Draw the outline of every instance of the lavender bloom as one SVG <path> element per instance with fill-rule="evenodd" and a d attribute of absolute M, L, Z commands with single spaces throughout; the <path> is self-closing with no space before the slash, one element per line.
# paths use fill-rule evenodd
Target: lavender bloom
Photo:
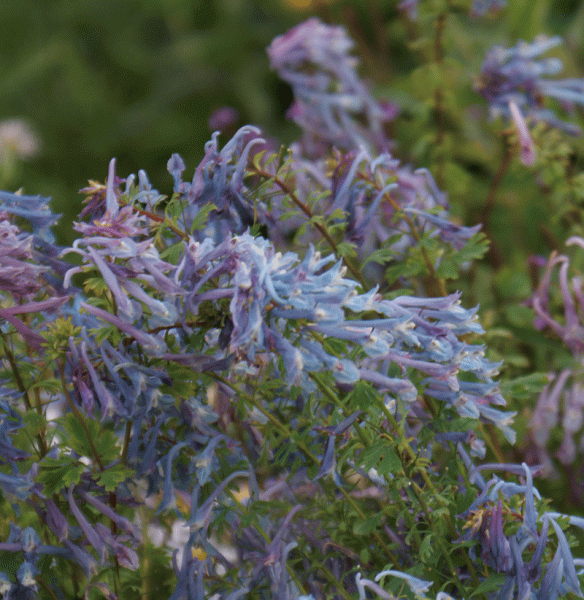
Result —
<path fill-rule="evenodd" d="M 211 140 L 205 145 L 205 156 L 196 169 L 191 183 L 181 181 L 184 164 L 178 155 L 173 155 L 168 163 L 168 169 L 175 181 L 175 191 L 183 195 L 187 201 L 184 214 L 184 231 L 191 231 L 193 222 L 202 207 L 209 203 L 213 206 L 213 210 L 207 219 L 207 224 L 199 238 L 202 242 L 207 236 L 217 241 L 235 233 L 242 233 L 255 222 L 256 215 L 260 222 L 267 222 L 271 220 L 264 202 L 252 205 L 246 197 L 246 187 L 243 180 L 248 161 L 254 154 L 267 147 L 264 139 L 260 137 L 260 130 L 252 126 L 245 126 L 238 130 L 231 140 L 220 150 L 218 140 L 219 132 L 214 133 Z"/>
<path fill-rule="evenodd" d="M 267 51 L 272 68 L 276 69 L 281 77 L 292 86 L 295 99 L 287 114 L 305 131 L 304 145 L 308 155 L 321 154 L 323 142 L 340 148 L 349 149 L 364 145 L 372 145 L 379 149 L 387 150 L 388 144 L 382 125 L 394 116 L 393 109 L 374 99 L 367 88 L 360 80 L 356 72 L 358 60 L 349 54 L 354 44 L 343 27 L 328 26 L 316 18 L 311 18 L 273 40 Z M 358 123 L 359 117 L 365 120 L 365 127 Z"/>
<path fill-rule="evenodd" d="M 362 147 L 358 150 L 335 156 L 331 174 L 331 161 L 309 162 L 296 153 L 289 167 L 294 174 L 297 189 L 295 193 L 301 201 L 310 204 L 312 197 L 320 198 L 311 210 L 331 218 L 336 214 L 343 214 L 342 222 L 346 224 L 343 230 L 344 241 L 355 246 L 360 259 L 365 261 L 380 247 L 388 251 L 385 256 L 396 261 L 402 259 L 412 247 L 416 247 L 420 236 L 435 237 L 456 249 L 462 248 L 471 236 L 477 233 L 481 226 L 466 227 L 455 224 L 449 219 L 447 197 L 438 187 L 430 172 L 425 169 L 412 169 L 386 153 L 375 157 Z M 281 190 L 275 189 L 274 193 L 283 198 L 283 205 L 279 207 L 274 202 L 273 211 L 282 218 L 277 227 L 269 227 L 270 237 L 277 239 L 285 234 L 290 235 L 306 222 L 300 217 L 290 219 L 288 213 L 296 208 L 288 205 Z M 304 235 L 297 235 L 297 243 L 306 245 L 317 242 L 314 230 L 310 227 Z M 273 165 L 267 163 L 263 169 L 276 175 Z M 375 282 L 382 276 L 375 273 Z"/>
<path fill-rule="evenodd" d="M 50 198 L 38 196 L 31 196 L 11 193 L 4 191 L 0 191 L 0 212 L 7 213 L 22 218 L 29 222 L 34 236 L 49 243 L 54 242 L 54 237 L 50 229 L 58 220 L 60 216 L 52 213 L 48 206 Z"/>
<path fill-rule="evenodd" d="M 548 75 L 555 75 L 561 71 L 563 63 L 558 59 L 537 60 L 538 56 L 561 43 L 560 37 L 548 38 L 544 36 L 537 36 L 531 44 L 521 41 L 510 50 L 496 45 L 488 54 L 483 64 L 480 78 L 475 88 L 489 103 L 491 117 L 501 116 L 512 119 L 517 127 L 523 151 L 523 161 L 527 164 L 534 164 L 533 145 L 524 120 L 543 121 L 553 127 L 557 127 L 573 135 L 577 135 L 581 133 L 578 127 L 560 120 L 552 111 L 544 107 L 544 98 L 553 98 L 568 107 L 577 104 L 584 105 L 584 80 L 574 79 L 549 79 Z"/>
<path fill-rule="evenodd" d="M 330 370 L 339 383 L 353 384 L 361 377 L 377 384 L 409 404 L 417 397 L 409 373 L 417 371 L 429 377 L 423 382 L 427 393 L 446 402 L 463 416 L 483 417 L 501 428 L 509 438 L 513 435 L 509 425 L 513 413 L 503 413 L 488 406 L 488 402 L 505 403 L 503 398 L 495 393 L 492 378 L 496 373 L 496 366 L 485 360 L 483 347 L 462 343 L 458 336 L 471 331 L 482 331 L 476 322 L 475 310 L 464 310 L 459 305 L 459 295 L 430 299 L 401 297 L 388 301 L 373 293 L 362 295 L 356 294 L 354 281 L 346 279 L 340 263 L 325 269 L 331 258 L 323 259 L 311 248 L 302 262 L 294 253 L 279 255 L 267 241 L 244 234 L 224 242 L 215 248 L 208 244 L 189 243 L 186 250 L 198 279 L 190 280 L 190 309 L 194 312 L 201 301 L 210 296 L 194 293 L 212 276 L 223 278 L 223 292 L 229 291 L 232 325 L 227 350 L 252 368 L 260 354 L 282 359 L 285 378 L 289 384 L 302 385 L 308 391 L 314 388 L 308 373 L 325 369 Z M 344 340 L 347 344 L 347 355 L 354 346 L 361 349 L 361 356 L 353 360 L 331 355 L 320 345 L 313 342 L 314 333 L 333 339 Z M 376 311 L 383 318 L 363 321 L 347 319 L 346 309 Z M 459 382 L 458 371 L 472 372 L 485 386 L 466 387 L 472 382 Z M 383 371 L 392 362 L 402 369 L 402 379 L 386 377 Z M 282 334 L 285 327 L 289 332 L 286 339 Z"/>
<path fill-rule="evenodd" d="M 0 290 L 10 293 L 19 300 L 29 297 L 40 290 L 46 283 L 42 277 L 48 269 L 33 263 L 33 236 L 21 234 L 19 228 L 9 222 L 6 213 L 0 213 Z"/>
<path fill-rule="evenodd" d="M 542 390 L 530 422 L 530 431 L 535 447 L 537 458 L 545 464 L 548 472 L 552 474 L 556 471 L 547 448 L 551 430 L 560 423 L 563 431 L 563 439 L 556 453 L 557 458 L 565 465 L 573 464 L 584 441 L 584 436 L 577 436 L 582 428 L 582 410 L 584 406 L 584 391 L 579 381 L 584 363 L 583 323 L 584 307 L 584 296 L 582 292 L 582 278 L 579 274 L 569 278 L 570 260 L 567 256 L 553 253 L 547 264 L 537 289 L 528 302 L 536 314 L 534 325 L 537 329 L 548 329 L 558 336 L 574 355 L 574 365 L 559 372 L 548 374 L 549 383 Z M 563 305 L 563 318 L 559 318 L 551 311 L 550 300 L 558 291 Z M 566 244 L 584 247 L 584 239 L 577 237 L 570 237 Z M 557 269 L 557 284 L 553 279 Z M 572 493 L 580 494 L 575 488 Z"/>
<path fill-rule="evenodd" d="M 578 596 L 583 597 L 576 574 L 574 560 L 565 535 L 556 521 L 558 513 L 546 512 L 539 518 L 534 499 L 539 498 L 539 492 L 533 487 L 532 469 L 526 465 L 481 465 L 478 469 L 500 469 L 525 475 L 525 485 L 517 485 L 501 480 L 495 476 L 487 483 L 479 476 L 473 476 L 470 459 L 462 446 L 458 444 L 459 454 L 471 469 L 470 477 L 482 490 L 479 496 L 463 514 L 467 519 L 462 540 L 477 540 L 477 549 L 471 548 L 470 555 L 475 561 L 480 551 L 480 558 L 496 572 L 505 573 L 504 595 L 497 597 L 540 598 L 557 597 L 569 590 Z M 516 532 L 509 536 L 504 532 L 505 520 L 504 515 L 506 500 L 517 494 L 524 499 L 522 522 Z M 558 550 L 541 579 L 542 568 L 541 561 L 546 546 L 550 521 L 558 541 Z M 529 548 L 533 548 L 532 560 L 525 564 L 522 555 Z M 583 526 L 579 520 L 575 525 Z M 541 522 L 541 532 L 537 531 Z"/>
<path fill-rule="evenodd" d="M 0 400 L 0 460 L 14 466 L 15 461 L 20 461 L 30 456 L 29 453 L 15 447 L 10 436 L 11 433 L 15 432 L 23 426 L 23 421 L 19 414 L 4 400 Z M 0 392 L 4 398 L 8 398 L 16 396 L 15 392 L 6 388 L 2 385 L 0 388 Z"/>
<path fill-rule="evenodd" d="M 488 14 L 493 14 L 497 13 L 506 8 L 507 4 L 507 0 L 473 0 L 470 11 L 470 15 L 475 18 L 482 17 Z"/>
<path fill-rule="evenodd" d="M 535 150 L 535 146 L 530 134 L 528 127 L 522 114 L 515 101 L 511 101 L 509 104 L 509 111 L 513 122 L 517 130 L 521 149 L 521 161 L 527 166 L 533 166 L 536 157 Z"/>

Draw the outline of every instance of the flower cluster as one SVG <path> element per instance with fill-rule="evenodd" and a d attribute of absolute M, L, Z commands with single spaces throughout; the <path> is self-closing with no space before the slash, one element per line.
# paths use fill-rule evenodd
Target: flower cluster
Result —
<path fill-rule="evenodd" d="M 328 26 L 315 18 L 311 18 L 281 36 L 274 39 L 268 50 L 271 66 L 278 71 L 281 78 L 293 87 L 294 102 L 287 113 L 304 131 L 303 146 L 308 156 L 321 155 L 328 144 L 339 148 L 350 148 L 362 145 L 369 145 L 378 150 L 386 150 L 389 143 L 384 132 L 384 124 L 396 117 L 397 108 L 394 104 L 376 100 L 357 74 L 358 59 L 349 54 L 354 44 L 343 27 Z M 364 126 L 360 124 L 359 119 L 366 121 Z"/>
<path fill-rule="evenodd" d="M 526 121 L 543 122 L 574 135 L 581 134 L 580 128 L 557 117 L 553 111 L 544 105 L 544 99 L 549 98 L 556 100 L 565 108 L 572 108 L 575 104 L 584 105 L 584 80 L 575 78 L 563 79 L 553 79 L 546 76 L 558 74 L 563 68 L 561 60 L 554 58 L 537 60 L 540 55 L 561 44 L 561 38 L 555 37 L 538 36 L 530 43 L 519 41 L 515 47 L 507 49 L 500 46 L 493 47 L 486 56 L 481 70 L 481 74 L 475 88 L 488 102 L 491 116 L 510 118 L 517 129 L 520 143 L 522 147 L 522 159 L 525 164 L 532 165 L 535 159 L 534 145 Z"/>
<path fill-rule="evenodd" d="M 538 287 L 529 302 L 536 315 L 534 325 L 537 329 L 550 331 L 559 337 L 574 357 L 573 365 L 556 373 L 548 373 L 549 384 L 543 388 L 530 422 L 530 429 L 537 452 L 537 457 L 546 467 L 550 474 L 556 471 L 548 450 L 551 432 L 561 423 L 562 441 L 555 455 L 563 465 L 572 465 L 584 446 L 584 438 L 581 433 L 583 423 L 582 412 L 584 405 L 584 391 L 582 387 L 583 359 L 584 345 L 582 339 L 584 328 L 582 321 L 584 310 L 584 297 L 582 293 L 582 278 L 580 274 L 569 277 L 570 259 L 567 255 L 553 253 L 548 262 Z M 562 306 L 563 317 L 559 319 L 555 314 L 555 309 L 552 305 L 557 289 Z M 566 245 L 584 248 L 584 239 L 574 236 L 567 240 Z M 576 486 L 572 491 L 576 496 L 580 496 L 581 490 Z M 557 270 L 557 283 L 553 276 Z"/>

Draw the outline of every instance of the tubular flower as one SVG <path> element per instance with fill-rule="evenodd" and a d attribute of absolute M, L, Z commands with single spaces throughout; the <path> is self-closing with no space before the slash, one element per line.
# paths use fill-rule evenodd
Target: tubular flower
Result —
<path fill-rule="evenodd" d="M 534 325 L 537 329 L 550 331 L 560 338 L 573 355 L 574 363 L 561 371 L 548 373 L 548 383 L 542 390 L 530 421 L 530 433 L 535 446 L 538 460 L 544 463 L 549 474 L 553 474 L 556 470 L 547 447 L 552 430 L 560 426 L 563 435 L 561 443 L 555 455 L 564 465 L 573 465 L 584 443 L 584 437 L 581 432 L 582 426 L 582 410 L 584 406 L 584 392 L 581 382 L 581 378 L 584 368 L 584 299 L 581 273 L 570 277 L 570 258 L 566 255 L 553 253 L 546 265 L 539 285 L 527 304 L 532 307 L 536 315 Z M 568 239 L 566 245 L 584 248 L 584 239 L 575 236 Z M 558 298 L 561 302 L 563 315 L 559 317 L 554 313 L 553 304 Z M 582 493 L 573 488 L 576 495 Z"/>
<path fill-rule="evenodd" d="M 331 144 L 339 148 L 348 149 L 370 144 L 379 149 L 387 149 L 388 143 L 383 130 L 383 124 L 395 117 L 397 111 L 393 105 L 377 101 L 359 78 L 356 71 L 358 60 L 349 54 L 354 44 L 343 27 L 328 26 L 316 18 L 311 18 L 273 40 L 267 51 L 272 68 L 276 69 L 281 77 L 292 86 L 295 99 L 287 114 L 303 129 L 305 136 L 303 142 L 307 155 L 322 154 L 323 145 Z M 359 124 L 359 118 L 365 119 L 366 127 Z"/>
<path fill-rule="evenodd" d="M 551 98 L 556 100 L 566 107 L 584 104 L 584 79 L 552 79 L 547 76 L 558 74 L 562 69 L 561 60 L 554 58 L 537 60 L 539 56 L 562 42 L 561 38 L 538 36 L 530 44 L 520 40 L 515 47 L 508 49 L 498 46 L 493 47 L 487 55 L 483 64 L 480 77 L 475 86 L 476 91 L 482 95 L 489 103 L 489 109 L 492 117 L 502 116 L 513 121 L 517 129 L 523 151 L 523 161 L 527 164 L 533 164 L 533 145 L 525 121 L 541 121 L 563 130 L 572 135 L 579 135 L 581 132 L 579 127 L 559 119 L 552 110 L 545 107 L 544 98 Z"/>
<path fill-rule="evenodd" d="M 498 367 L 486 360 L 482 346 L 469 345 L 458 338 L 466 333 L 482 331 L 476 320 L 476 310 L 462 309 L 458 293 L 441 299 L 401 297 L 385 301 L 373 290 L 366 294 L 356 293 L 356 282 L 344 278 L 344 270 L 340 262 L 326 268 L 333 258 L 323 258 L 311 248 L 302 261 L 294 253 L 278 254 L 269 242 L 245 234 L 226 241 L 216 247 L 191 241 L 185 248 L 193 267 L 188 272 L 196 274 L 182 283 L 188 291 L 188 308 L 195 313 L 202 301 L 225 302 L 229 299 L 230 325 L 225 352 L 252 367 L 267 355 L 276 363 L 281 359 L 287 383 L 313 389 L 309 373 L 328 369 L 339 383 L 352 384 L 362 378 L 410 404 L 417 397 L 415 382 L 418 376 L 426 377 L 421 382 L 424 392 L 445 402 L 463 416 L 482 418 L 499 426 L 510 439 L 514 436 L 509 422 L 514 413 L 502 413 L 488 404 L 505 404 L 492 379 Z M 347 349 L 343 356 L 331 355 L 317 340 L 323 337 L 342 341 Z M 348 312 L 376 311 L 381 318 L 368 320 L 348 319 Z M 203 286 L 220 277 L 223 284 L 220 296 L 212 288 L 207 291 Z M 387 377 L 387 364 L 398 365 L 402 378 Z M 460 381 L 458 375 L 464 371 L 474 374 L 478 382 Z M 347 358 L 353 348 L 361 349 L 357 358 Z"/>
<path fill-rule="evenodd" d="M 563 515 L 545 511 L 540 518 L 534 500 L 541 498 L 533 483 L 533 476 L 539 469 L 525 465 L 485 464 L 473 469 L 469 456 L 459 442 L 457 450 L 470 469 L 470 479 L 482 489 L 480 495 L 461 516 L 467 519 L 460 541 L 476 540 L 477 546 L 470 549 L 470 555 L 473 560 L 479 559 L 496 572 L 506 574 L 501 592 L 505 598 L 544 598 L 557 597 L 568 590 L 582 598 L 582 593 L 576 574 L 574 559 L 565 534 L 556 520 Z M 510 535 L 505 533 L 504 526 L 510 520 L 503 513 L 514 511 L 509 506 L 514 496 L 519 496 L 524 506 L 518 529 Z M 542 578 L 542 559 L 547 543 L 550 523 L 557 539 L 558 548 L 553 560 L 548 564 Z M 524 476 L 524 483 L 518 485 L 495 476 L 486 483 L 478 471 L 502 470 Z M 582 527 L 584 523 L 582 519 L 570 519 L 571 524 Z M 529 562 L 524 563 L 524 554 L 528 549 L 532 553 Z"/>

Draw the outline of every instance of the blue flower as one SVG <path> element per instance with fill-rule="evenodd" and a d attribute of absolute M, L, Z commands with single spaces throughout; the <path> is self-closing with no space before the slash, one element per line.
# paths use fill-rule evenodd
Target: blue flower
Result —
<path fill-rule="evenodd" d="M 481 76 L 474 89 L 489 102 L 489 110 L 493 117 L 501 116 L 512 119 L 518 132 L 523 154 L 522 160 L 527 164 L 534 164 L 534 149 L 525 120 L 540 121 L 561 129 L 572 135 L 579 135 L 581 132 L 579 127 L 561 120 L 549 109 L 544 106 L 544 98 L 552 98 L 567 106 L 577 104 L 584 105 L 584 79 L 552 79 L 547 76 L 558 74 L 562 69 L 561 60 L 554 58 L 537 60 L 539 56 L 562 42 L 560 37 L 549 38 L 543 35 L 536 37 L 530 44 L 520 40 L 513 48 L 507 49 L 500 46 L 493 47 L 486 57 L 481 70 Z"/>
<path fill-rule="evenodd" d="M 383 129 L 384 123 L 395 117 L 397 111 L 394 105 L 377 101 L 359 78 L 356 71 L 358 60 L 349 53 L 354 45 L 344 28 L 326 25 L 316 18 L 311 18 L 274 39 L 267 50 L 272 68 L 276 69 L 281 77 L 292 86 L 295 99 L 287 114 L 306 132 L 303 144 L 308 155 L 320 155 L 328 144 L 341 148 L 354 148 L 360 145 L 371 145 L 377 148 L 386 149 L 389 143 Z M 360 117 L 366 122 L 365 126 L 359 124 Z"/>

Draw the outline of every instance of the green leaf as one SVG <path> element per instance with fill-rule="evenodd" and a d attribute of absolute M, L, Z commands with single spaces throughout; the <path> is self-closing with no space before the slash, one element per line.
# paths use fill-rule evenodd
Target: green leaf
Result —
<path fill-rule="evenodd" d="M 358 408 L 365 411 L 376 405 L 376 402 L 378 394 L 371 384 L 365 381 L 359 380 L 354 384 L 354 388 L 347 396 L 347 402 L 351 407 Z"/>
<path fill-rule="evenodd" d="M 422 561 L 427 562 L 431 555 L 433 551 L 433 546 L 432 548 L 433 540 L 433 534 L 427 534 L 424 538 L 420 547 L 419 552 L 419 556 Z"/>
<path fill-rule="evenodd" d="M 358 465 L 362 467 L 366 471 L 377 466 L 377 465 L 382 458 L 384 454 L 385 448 L 385 443 L 378 441 L 374 442 L 372 446 L 362 451 L 359 456 L 359 460 Z"/>
<path fill-rule="evenodd" d="M 35 436 L 39 434 L 41 430 L 46 427 L 46 419 L 33 410 L 28 410 L 23 416 L 24 423 L 28 433 L 31 436 Z"/>
<path fill-rule="evenodd" d="M 121 464 L 117 464 L 100 473 L 100 474 L 97 480 L 98 484 L 105 487 L 106 491 L 111 492 L 115 491 L 117 489 L 118 485 L 134 475 L 134 471 L 131 469 Z"/>
<path fill-rule="evenodd" d="M 479 232 L 471 237 L 461 249 L 452 254 L 443 257 L 437 271 L 439 277 L 451 279 L 456 279 L 460 276 L 461 268 L 465 263 L 480 259 L 485 255 L 489 247 L 489 241 L 484 234 Z"/>
<path fill-rule="evenodd" d="M 65 435 L 61 434 L 63 441 L 74 451 L 81 456 L 89 457 L 93 461 L 94 457 L 87 439 L 86 431 L 81 423 L 73 413 L 67 413 L 65 416 L 58 419 L 58 424 L 63 428 Z M 98 422 L 92 419 L 87 419 L 86 424 L 92 438 L 95 439 L 99 432 L 99 426 Z"/>
<path fill-rule="evenodd" d="M 402 468 L 402 464 L 396 452 L 390 446 L 386 446 L 384 451 L 384 455 L 380 463 L 377 468 L 378 473 L 381 475 L 392 473 L 394 474 L 400 472 Z"/>
<path fill-rule="evenodd" d="M 506 575 L 501 573 L 497 573 L 492 575 L 478 585 L 470 595 L 469 598 L 479 595 L 498 590 L 501 588 L 505 581 Z"/>
<path fill-rule="evenodd" d="M 476 494 L 473 489 L 469 488 L 464 495 L 458 494 L 456 496 L 456 510 L 457 514 L 462 514 L 470 507 L 472 503 L 476 498 Z"/>
<path fill-rule="evenodd" d="M 543 386 L 549 383 L 546 373 L 534 373 L 529 375 L 516 378 L 505 382 L 501 382 L 500 387 L 502 393 L 504 397 L 511 397 L 519 399 L 524 398 L 530 398 L 540 393 Z"/>
<path fill-rule="evenodd" d="M 202 230 L 205 226 L 207 222 L 209 213 L 217 207 L 213 204 L 209 202 L 198 208 L 198 211 L 192 222 L 191 227 L 191 234 L 196 230 Z"/>
<path fill-rule="evenodd" d="M 353 527 L 353 532 L 357 535 L 366 535 L 380 526 L 383 518 L 383 514 L 384 513 L 380 512 L 364 520 L 357 522 Z"/>
<path fill-rule="evenodd" d="M 85 425 L 101 462 L 104 465 L 118 458 L 120 453 L 117 436 L 110 430 L 105 428 L 101 428 L 99 422 L 93 419 L 86 419 Z M 62 440 L 73 450 L 78 454 L 89 458 L 95 460 L 92 448 L 87 436 L 86 430 L 75 414 L 69 413 L 63 417 L 57 420 L 63 429 L 65 435 L 61 434 Z"/>
<path fill-rule="evenodd" d="M 111 430 L 103 429 L 98 433 L 97 440 L 94 436 L 93 440 L 95 447 L 99 455 L 101 463 L 105 465 L 120 457 L 120 448 L 117 444 L 118 438 Z"/>
<path fill-rule="evenodd" d="M 81 476 L 87 469 L 86 465 L 69 456 L 65 455 L 58 459 L 53 459 L 46 457 L 39 463 L 39 473 L 36 480 L 43 485 L 43 493 L 48 496 L 51 496 L 65 487 L 79 483 Z"/>

